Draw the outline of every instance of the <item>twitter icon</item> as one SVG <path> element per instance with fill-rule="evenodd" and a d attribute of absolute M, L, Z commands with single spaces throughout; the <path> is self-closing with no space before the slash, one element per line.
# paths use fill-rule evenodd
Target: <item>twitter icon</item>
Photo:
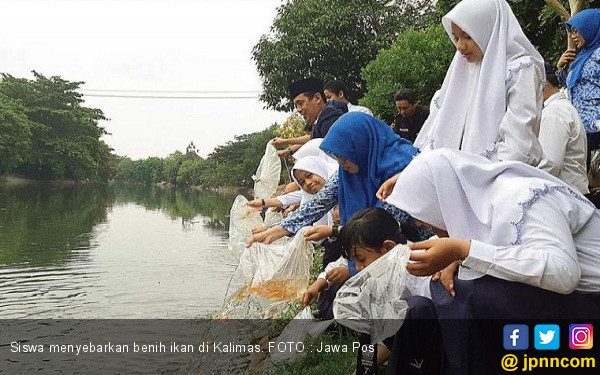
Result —
<path fill-rule="evenodd" d="M 541 350 L 555 350 L 559 349 L 560 343 L 560 328 L 558 325 L 550 324 L 541 324 L 535 326 L 534 331 L 534 345 L 536 349 Z"/>

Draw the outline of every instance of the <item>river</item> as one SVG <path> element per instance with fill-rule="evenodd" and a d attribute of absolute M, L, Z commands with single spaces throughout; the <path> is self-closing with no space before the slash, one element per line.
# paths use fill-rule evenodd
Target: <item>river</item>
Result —
<path fill-rule="evenodd" d="M 228 282 L 238 262 L 227 253 L 228 212 L 235 196 L 151 186 L 27 183 L 16 185 L 0 184 L 0 318 L 73 319 L 154 319 L 158 318 L 183 319 L 206 317 L 221 306 Z"/>

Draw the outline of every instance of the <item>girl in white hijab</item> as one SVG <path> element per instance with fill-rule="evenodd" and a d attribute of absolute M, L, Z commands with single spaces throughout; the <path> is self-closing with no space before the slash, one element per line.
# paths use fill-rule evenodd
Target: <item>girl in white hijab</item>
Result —
<path fill-rule="evenodd" d="M 542 92 L 544 81 L 544 60 L 523 33 L 512 11 L 505 0 L 463 0 L 442 18 L 442 23 L 457 49 L 456 53 L 446 75 L 441 88 L 434 97 L 431 104 L 431 113 L 415 141 L 415 146 L 424 151 L 429 149 L 448 148 L 464 150 L 484 156 L 491 160 L 514 160 L 537 166 L 542 157 L 542 149 L 537 138 L 540 123 L 542 106 Z"/>
<path fill-rule="evenodd" d="M 459 151 L 446 149 L 421 154 L 402 172 L 387 202 L 405 211 L 417 220 L 435 227 L 439 234 L 450 238 L 431 239 L 411 245 L 413 262 L 407 266 L 409 272 L 418 276 L 430 275 L 443 270 L 443 286 L 436 282 L 430 284 L 432 297 L 441 326 L 449 368 L 460 374 L 497 373 L 497 368 L 490 369 L 485 366 L 497 366 L 497 358 L 490 359 L 501 338 L 485 336 L 493 322 L 478 326 L 481 322 L 472 319 L 590 319 L 600 317 L 600 212 L 583 196 L 564 183 L 540 170 L 518 162 L 492 162 L 482 157 Z M 458 266 L 458 277 L 453 277 Z"/>

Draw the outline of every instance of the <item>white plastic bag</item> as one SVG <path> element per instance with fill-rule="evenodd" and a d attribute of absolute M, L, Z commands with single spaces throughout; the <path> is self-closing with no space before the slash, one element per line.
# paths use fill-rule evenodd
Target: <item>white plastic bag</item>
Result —
<path fill-rule="evenodd" d="M 228 245 L 228 249 L 237 257 L 244 251 L 246 242 L 248 241 L 252 234 L 252 229 L 263 224 L 263 221 L 260 215 L 260 212 L 246 205 L 248 201 L 243 195 L 238 195 L 235 199 L 230 212 L 229 236 Z"/>
<path fill-rule="evenodd" d="M 269 142 L 266 147 L 265 152 L 261 160 L 256 173 L 252 177 L 254 181 L 254 194 L 255 198 L 271 198 L 275 193 L 279 183 L 281 172 L 281 161 L 274 146 Z"/>
<path fill-rule="evenodd" d="M 335 319 L 341 324 L 358 332 L 369 334 L 374 344 L 394 335 L 402 325 L 408 306 L 405 300 L 411 293 L 407 287 L 407 275 L 406 266 L 411 250 L 405 245 L 398 245 L 386 254 L 376 260 L 345 283 L 338 292 L 334 301 L 333 310 Z"/>
<path fill-rule="evenodd" d="M 313 246 L 311 242 L 304 240 L 304 229 L 299 231 L 292 240 L 285 240 L 281 243 L 273 244 L 254 243 L 251 247 L 243 251 L 237 268 L 231 280 L 228 294 L 226 298 L 229 306 L 252 296 L 257 296 L 274 304 L 282 302 L 289 302 L 299 299 L 308 286 L 310 279 L 310 270 L 312 263 Z M 264 310 L 270 309 L 272 305 L 264 304 Z M 248 316 L 244 318 L 257 318 L 257 316 Z"/>

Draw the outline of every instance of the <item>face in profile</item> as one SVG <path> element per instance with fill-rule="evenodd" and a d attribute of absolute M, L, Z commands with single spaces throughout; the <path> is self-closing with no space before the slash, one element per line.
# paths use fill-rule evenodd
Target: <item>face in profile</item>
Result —
<path fill-rule="evenodd" d="M 311 98 L 303 93 L 298 95 L 294 99 L 294 106 L 297 111 L 304 119 L 308 124 L 314 124 L 319 114 L 321 109 L 319 105 L 322 101 L 321 94 L 317 93 Z"/>
<path fill-rule="evenodd" d="M 577 49 L 580 50 L 585 46 L 585 40 L 581 34 L 574 28 L 576 27 L 571 27 L 569 31 L 570 36 L 574 43 Z"/>
<path fill-rule="evenodd" d="M 377 249 L 367 247 L 359 245 L 357 245 L 352 248 L 350 253 L 351 259 L 353 259 L 355 263 L 357 271 L 360 271 L 366 267 L 381 256 L 384 254 L 379 253 Z"/>
<path fill-rule="evenodd" d="M 356 174 L 359 172 L 359 168 L 357 165 L 350 161 L 342 157 L 338 157 L 336 158 L 340 166 L 347 172 L 352 174 Z"/>
<path fill-rule="evenodd" d="M 481 61 L 483 58 L 484 54 L 475 41 L 471 36 L 464 31 L 458 26 L 454 23 L 451 23 L 451 27 L 453 39 L 455 45 L 459 53 L 470 63 L 475 63 Z"/>
<path fill-rule="evenodd" d="M 316 194 L 324 185 L 326 181 L 321 177 L 316 174 L 306 171 L 298 169 L 294 171 L 294 176 L 302 189 L 309 194 Z"/>
<path fill-rule="evenodd" d="M 341 97 L 336 93 L 325 89 L 324 92 L 325 96 L 328 101 L 333 100 L 341 100 Z"/>

